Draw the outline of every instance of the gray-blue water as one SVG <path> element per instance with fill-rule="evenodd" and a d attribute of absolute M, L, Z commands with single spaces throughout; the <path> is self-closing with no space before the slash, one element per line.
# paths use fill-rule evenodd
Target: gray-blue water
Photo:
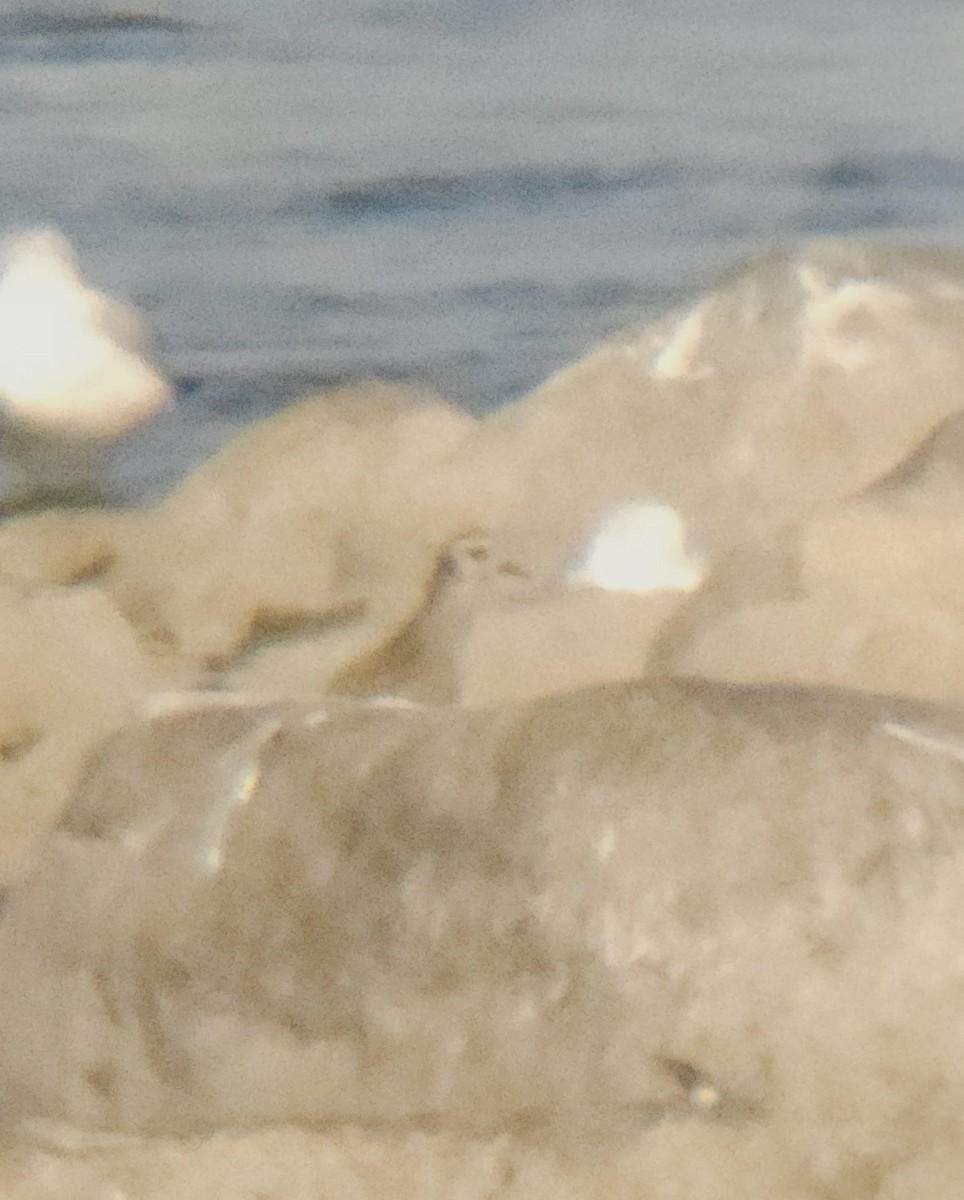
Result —
<path fill-rule="evenodd" d="M 28 7 L 0 0 L 0 227 L 57 224 L 72 239 L 93 282 L 144 307 L 160 337 L 162 360 L 179 381 L 180 413 L 138 444 L 125 468 L 133 487 L 150 490 L 169 480 L 238 425 L 319 384 L 370 375 L 427 381 L 478 412 L 516 397 L 613 330 L 666 308 L 743 254 L 805 235 L 850 230 L 898 230 L 956 242 L 964 209 L 964 11 L 951 2 L 890 0 L 514 0 L 145 0 L 142 19 L 112 17 L 105 5 L 57 2 Z"/>

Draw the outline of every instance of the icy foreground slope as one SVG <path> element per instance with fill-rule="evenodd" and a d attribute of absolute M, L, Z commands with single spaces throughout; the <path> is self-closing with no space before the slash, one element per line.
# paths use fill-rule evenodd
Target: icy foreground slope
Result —
<path fill-rule="evenodd" d="M 964 904 L 960 851 L 964 813 L 964 719 L 943 709 L 834 692 L 669 682 L 610 686 L 506 711 L 217 703 L 165 713 L 119 734 L 100 750 L 31 880 L 12 897 L 0 933 L 0 1088 L 5 1123 L 41 1116 L 90 1130 L 185 1134 L 277 1124 L 406 1130 L 432 1159 L 461 1137 L 462 1154 L 511 1165 L 527 1144 L 548 1175 L 518 1195 L 538 1195 L 557 1170 L 576 1178 L 603 1161 L 616 1184 L 649 1179 L 647 1157 L 675 1144 L 674 1179 L 701 1180 L 703 1172 L 792 1179 L 804 1196 L 855 1170 L 872 1176 L 958 1144 L 952 1116 L 964 1090 L 953 1064 L 961 1048 L 958 930 Z M 475 1195 L 477 1164 L 431 1195 Z M 112 1155 L 172 1153 L 115 1142 Z M 702 1167 L 686 1161 L 686 1139 L 710 1159 Z"/>
<path fill-rule="evenodd" d="M 782 1102 L 801 1047 L 774 1041 L 760 1014 L 792 1005 L 803 989 L 838 986 L 869 946 L 886 955 L 889 933 L 944 865 L 957 865 L 964 823 L 964 722 L 935 710 L 832 693 L 669 682 L 614 686 L 504 712 L 328 706 L 311 710 L 226 704 L 162 716 L 120 734 L 99 753 L 30 882 L 12 898 L 0 932 L 0 1093 L 5 1119 L 44 1115 L 92 1128 L 169 1133 L 288 1122 L 425 1123 L 475 1133 L 536 1123 L 644 1127 L 661 1116 L 691 1112 L 748 1122 Z"/>

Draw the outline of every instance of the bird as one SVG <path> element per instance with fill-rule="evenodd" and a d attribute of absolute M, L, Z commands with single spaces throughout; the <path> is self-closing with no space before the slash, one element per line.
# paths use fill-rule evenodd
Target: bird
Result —
<path fill-rule="evenodd" d="M 456 704 L 460 690 L 459 655 L 476 607 L 483 598 L 520 591 L 526 587 L 526 569 L 496 554 L 491 532 L 476 528 L 459 533 L 437 548 L 420 607 L 399 629 L 371 652 L 348 664 L 330 682 L 326 690 L 333 695 L 374 698 L 383 703 L 387 701 L 433 704 Z"/>
<path fill-rule="evenodd" d="M 31 492 L 65 494 L 75 491 L 102 490 L 109 457 L 119 440 L 171 404 L 172 388 L 149 354 L 149 337 L 138 313 L 85 284 L 72 243 L 57 229 L 40 228 L 9 235 L 0 246 L 0 455 L 26 475 Z"/>

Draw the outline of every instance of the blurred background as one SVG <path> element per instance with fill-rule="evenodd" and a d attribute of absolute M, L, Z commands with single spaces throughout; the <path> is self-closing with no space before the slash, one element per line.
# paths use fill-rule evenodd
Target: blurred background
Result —
<path fill-rule="evenodd" d="M 132 493 L 158 492 L 240 425 L 322 385 L 370 375 L 427 382 L 476 413 L 519 396 L 612 331 L 654 316 L 709 284 L 719 270 L 760 249 L 813 235 L 859 230 L 954 243 L 964 214 L 964 10 L 943 0 L 806 0 L 649 0 L 146 0 L 141 9 L 62 1 L 31 6 L 0 0 L 0 228 L 56 225 L 73 241 L 90 282 L 145 309 L 158 336 L 161 361 L 178 380 L 180 410 L 137 439 L 118 469 Z"/>

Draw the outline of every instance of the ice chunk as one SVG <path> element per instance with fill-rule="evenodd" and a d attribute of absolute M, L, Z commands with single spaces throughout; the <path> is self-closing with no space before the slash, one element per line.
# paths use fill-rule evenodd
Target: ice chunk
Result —
<path fill-rule="evenodd" d="M 87 480 L 112 442 L 158 412 L 171 398 L 169 385 L 147 356 L 146 335 L 137 314 L 84 284 L 70 242 L 55 230 L 43 229 L 18 234 L 3 243 L 0 259 L 0 449 L 47 483 L 62 485 Z"/>
<path fill-rule="evenodd" d="M 659 497 L 697 527 L 713 553 L 806 517 L 844 498 L 858 495 L 912 453 L 940 422 L 961 411 L 962 344 L 959 334 L 964 313 L 964 258 L 955 250 L 846 239 L 822 239 L 768 254 L 734 271 L 691 303 L 643 328 L 626 330 L 560 371 L 526 397 L 490 416 L 466 446 L 461 465 L 465 493 L 487 497 L 478 519 L 490 528 L 510 528 L 544 550 L 548 566 L 564 561 L 572 529 L 633 497 Z"/>
<path fill-rule="evenodd" d="M 704 572 L 701 560 L 687 545 L 685 522 L 672 506 L 655 503 L 635 502 L 618 507 L 601 521 L 584 551 L 566 572 L 566 581 L 571 584 L 642 594 L 662 590 L 692 591 L 701 583 Z"/>

